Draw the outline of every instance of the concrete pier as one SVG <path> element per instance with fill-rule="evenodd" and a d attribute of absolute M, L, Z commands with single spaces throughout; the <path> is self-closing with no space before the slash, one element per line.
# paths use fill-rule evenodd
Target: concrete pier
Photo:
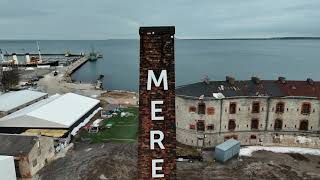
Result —
<path fill-rule="evenodd" d="M 73 57 L 82 56 L 85 54 L 77 53 L 68 53 L 70 54 L 66 53 L 41 53 L 42 56 L 60 56 Z M 40 55 L 37 53 L 29 53 L 30 56 L 36 56 L 36 57 Z M 27 54 L 23 53 L 14 53 L 18 56 L 24 56 Z M 3 55 L 6 57 L 12 56 L 12 53 L 7 53 Z"/>
<path fill-rule="evenodd" d="M 67 82 L 71 82 L 72 81 L 71 76 L 74 72 L 87 62 L 89 59 L 90 58 L 86 56 L 84 57 L 83 57 L 71 64 L 70 64 L 65 72 L 64 77 Z"/>

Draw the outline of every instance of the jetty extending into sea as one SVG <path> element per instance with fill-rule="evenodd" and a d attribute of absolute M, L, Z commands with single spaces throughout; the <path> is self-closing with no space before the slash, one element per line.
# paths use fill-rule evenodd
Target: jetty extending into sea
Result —
<path fill-rule="evenodd" d="M 71 75 L 78 69 L 83 65 L 89 60 L 89 57 L 85 56 L 81 58 L 68 66 L 67 70 L 65 71 L 64 78 L 67 82 L 72 82 L 72 80 Z"/>

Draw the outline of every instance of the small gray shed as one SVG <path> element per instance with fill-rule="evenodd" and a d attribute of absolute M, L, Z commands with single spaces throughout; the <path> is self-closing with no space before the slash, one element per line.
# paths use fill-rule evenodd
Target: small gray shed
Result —
<path fill-rule="evenodd" d="M 236 140 L 232 139 L 230 139 L 215 147 L 215 159 L 221 162 L 225 162 L 234 157 L 234 156 L 238 156 L 238 155 L 240 151 L 240 142 Z"/>

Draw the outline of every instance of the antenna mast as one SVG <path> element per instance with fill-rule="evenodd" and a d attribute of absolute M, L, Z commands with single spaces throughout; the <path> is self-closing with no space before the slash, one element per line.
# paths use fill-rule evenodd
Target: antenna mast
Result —
<path fill-rule="evenodd" d="M 39 58 L 39 63 L 42 63 L 42 58 L 40 49 L 39 44 L 39 43 L 40 42 L 36 41 L 38 50 Z"/>

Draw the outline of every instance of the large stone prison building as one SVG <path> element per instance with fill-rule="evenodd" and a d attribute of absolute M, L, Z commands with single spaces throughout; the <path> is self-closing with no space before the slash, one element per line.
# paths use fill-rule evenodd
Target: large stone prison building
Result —
<path fill-rule="evenodd" d="M 176 125 L 178 142 L 192 146 L 205 147 L 211 147 L 223 142 L 230 138 L 238 139 L 242 145 L 275 145 L 290 146 L 313 147 L 320 147 L 319 134 L 320 108 L 319 104 L 320 92 L 320 82 L 314 82 L 311 78 L 304 81 L 287 81 L 282 76 L 277 80 L 261 80 L 256 77 L 246 81 L 237 81 L 232 77 L 227 77 L 225 81 L 206 81 L 178 87 L 176 90 L 176 114 L 177 120 Z"/>

